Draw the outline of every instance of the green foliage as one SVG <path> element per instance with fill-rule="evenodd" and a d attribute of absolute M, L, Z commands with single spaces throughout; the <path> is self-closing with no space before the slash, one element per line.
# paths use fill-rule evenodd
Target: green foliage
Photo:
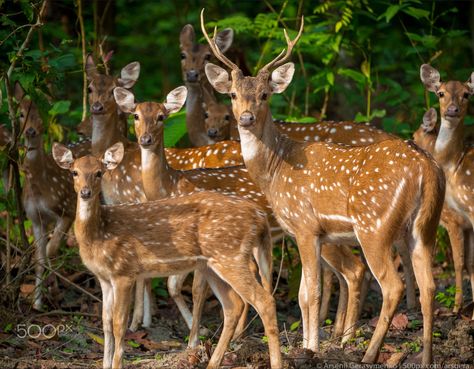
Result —
<path fill-rule="evenodd" d="M 439 291 L 435 296 L 436 301 L 440 302 L 441 304 L 447 308 L 452 308 L 454 305 L 455 301 L 456 287 L 455 285 L 452 285 L 447 288 L 446 288 L 445 292 Z"/>

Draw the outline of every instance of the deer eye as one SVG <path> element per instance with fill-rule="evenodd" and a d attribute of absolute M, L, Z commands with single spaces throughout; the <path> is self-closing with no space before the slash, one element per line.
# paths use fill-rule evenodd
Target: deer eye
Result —
<path fill-rule="evenodd" d="M 233 91 L 230 95 L 232 99 L 236 99 L 237 96 L 236 95 Z"/>
<path fill-rule="evenodd" d="M 92 93 L 92 88 L 90 87 L 87 88 L 88 93 Z"/>
<path fill-rule="evenodd" d="M 444 92 L 440 91 L 438 94 L 438 96 L 442 98 L 443 96 L 444 98 Z"/>
<path fill-rule="evenodd" d="M 211 57 L 210 53 L 209 55 L 208 53 L 204 58 L 204 60 L 209 61 Z"/>
<path fill-rule="evenodd" d="M 159 116 L 158 114 L 157 120 L 159 121 L 163 121 L 164 119 L 164 115 L 160 114 Z"/>
<path fill-rule="evenodd" d="M 139 118 L 138 114 L 134 114 L 134 118 L 135 120 L 139 120 Z"/>
<path fill-rule="evenodd" d="M 102 177 L 102 173 L 103 172 L 100 171 L 96 172 L 96 176 L 97 178 L 101 178 Z"/>
<path fill-rule="evenodd" d="M 22 111 L 20 114 L 20 118 L 24 118 L 24 115 Z"/>
<path fill-rule="evenodd" d="M 205 119 L 206 119 L 210 116 L 209 115 L 206 111 L 204 114 Z"/>
<path fill-rule="evenodd" d="M 228 114 L 226 114 L 224 118 L 226 120 L 230 120 L 230 115 Z"/>
<path fill-rule="evenodd" d="M 72 173 L 73 177 L 77 177 L 78 176 L 78 172 L 75 170 L 73 170 Z"/>
<path fill-rule="evenodd" d="M 463 96 L 464 98 L 465 99 L 469 99 L 470 95 L 470 94 L 466 92 L 466 94 L 465 92 Z"/>
<path fill-rule="evenodd" d="M 262 100 L 264 101 L 267 100 L 268 96 L 268 94 L 264 92 L 263 94 L 262 92 L 261 99 Z"/>
<path fill-rule="evenodd" d="M 186 58 L 186 54 L 185 53 L 181 53 L 180 56 L 182 60 Z"/>

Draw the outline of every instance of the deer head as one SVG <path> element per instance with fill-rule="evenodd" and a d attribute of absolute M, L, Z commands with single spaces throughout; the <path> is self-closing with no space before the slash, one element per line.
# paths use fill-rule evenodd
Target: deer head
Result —
<path fill-rule="evenodd" d="M 195 40 L 195 32 L 193 26 L 188 24 L 182 28 L 180 35 L 181 64 L 183 76 L 183 80 L 187 83 L 198 83 L 204 74 L 204 68 L 206 64 L 210 59 L 212 55 L 211 51 L 208 45 L 197 44 Z M 233 40 L 233 29 L 227 28 L 220 32 L 216 37 L 216 41 L 217 47 L 225 53 L 231 45 Z"/>
<path fill-rule="evenodd" d="M 208 103 L 203 102 L 202 106 L 204 111 L 204 117 L 205 129 L 207 134 L 212 140 L 217 141 L 221 141 L 229 138 L 230 134 L 230 127 L 231 121 L 233 118 L 231 110 L 230 112 L 230 107 L 224 104 L 213 101 L 209 101 Z"/>
<path fill-rule="evenodd" d="M 14 87 L 14 94 L 16 99 L 19 103 L 18 109 L 19 109 L 20 132 L 24 133 L 26 147 L 28 151 L 31 151 L 42 148 L 43 141 L 41 136 L 44 132 L 43 122 L 36 106 L 29 98 L 27 98 L 24 90 L 19 82 L 17 80 Z"/>
<path fill-rule="evenodd" d="M 427 64 L 423 64 L 420 69 L 420 77 L 427 90 L 433 92 L 438 96 L 440 104 L 440 112 L 441 118 L 447 122 L 452 127 L 456 127 L 466 114 L 470 97 L 474 92 L 474 71 L 466 83 L 455 81 L 442 82 L 440 78 L 440 73 L 434 68 Z"/>
<path fill-rule="evenodd" d="M 87 78 L 90 83 L 88 88 L 90 112 L 97 115 L 109 113 L 117 109 L 113 94 L 114 87 L 122 87 L 128 89 L 132 88 L 138 79 L 140 71 L 140 64 L 137 62 L 133 62 L 125 66 L 121 71 L 120 77 L 115 77 L 107 75 L 99 74 L 91 54 L 87 57 L 86 70 Z"/>
<path fill-rule="evenodd" d="M 164 126 L 164 120 L 171 114 L 179 111 L 185 102 L 187 94 L 187 90 L 185 86 L 180 86 L 169 93 L 163 103 L 148 102 L 135 104 L 135 99 L 133 93 L 124 88 L 118 87 L 114 90 L 115 100 L 122 111 L 133 114 L 136 134 L 139 143 L 142 148 L 151 149 L 162 142 Z"/>
<path fill-rule="evenodd" d="M 91 155 L 85 156 L 79 159 L 75 159 L 71 150 L 59 143 L 54 143 L 52 150 L 53 157 L 59 167 L 69 170 L 72 174 L 74 183 L 74 189 L 80 196 L 82 200 L 89 200 L 94 199 L 100 194 L 101 188 L 101 179 L 105 171 L 114 169 L 119 165 L 123 158 L 124 154 L 124 148 L 123 143 L 118 142 L 105 151 L 103 158 L 99 159 Z"/>
<path fill-rule="evenodd" d="M 201 14 L 201 28 L 216 58 L 231 69 L 231 75 L 224 69 L 212 63 L 206 64 L 205 71 L 211 85 L 220 93 L 229 94 L 232 100 L 232 106 L 234 115 L 240 128 L 240 132 L 248 131 L 260 139 L 263 132 L 263 123 L 269 115 L 269 99 L 273 93 L 282 93 L 292 80 L 295 68 L 293 63 L 288 62 L 293 48 L 301 36 L 304 23 L 302 18 L 300 29 L 296 37 L 292 42 L 285 29 L 284 34 L 289 48 L 281 52 L 276 58 L 260 69 L 255 77 L 244 76 L 240 68 L 226 57 L 217 46 L 216 39 L 216 29 L 212 40 L 207 33 L 204 24 L 203 10 Z"/>

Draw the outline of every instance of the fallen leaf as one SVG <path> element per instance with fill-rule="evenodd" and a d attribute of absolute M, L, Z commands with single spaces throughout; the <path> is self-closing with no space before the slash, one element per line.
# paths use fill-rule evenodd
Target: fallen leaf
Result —
<path fill-rule="evenodd" d="M 395 315 L 392 320 L 391 325 L 392 328 L 400 330 L 405 330 L 408 325 L 408 318 L 405 314 L 401 314 L 401 313 Z M 370 320 L 369 323 L 370 326 L 375 328 L 377 324 L 380 317 L 378 316 Z"/>
<path fill-rule="evenodd" d="M 398 365 L 402 360 L 405 356 L 405 353 L 401 352 L 397 352 L 392 354 L 385 364 L 388 368 L 394 368 L 398 366 Z"/>
<path fill-rule="evenodd" d="M 25 295 L 29 295 L 33 293 L 35 289 L 35 285 L 33 284 L 22 284 L 20 287 L 20 292 Z"/>
<path fill-rule="evenodd" d="M 145 331 L 141 331 L 131 332 L 130 331 L 126 333 L 125 338 L 125 339 L 130 340 L 139 340 L 145 338 L 148 334 L 149 333 Z"/>
<path fill-rule="evenodd" d="M 103 346 L 104 344 L 104 339 L 101 337 L 90 332 L 86 332 L 87 335 L 93 340 L 99 344 Z"/>

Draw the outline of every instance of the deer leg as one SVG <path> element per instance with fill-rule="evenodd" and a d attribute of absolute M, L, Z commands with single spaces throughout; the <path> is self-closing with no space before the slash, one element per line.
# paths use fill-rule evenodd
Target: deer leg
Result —
<path fill-rule="evenodd" d="M 328 315 L 333 283 L 333 272 L 326 264 L 322 264 L 322 279 L 323 283 L 322 288 L 322 294 L 320 314 L 320 321 L 321 323 L 325 321 Z M 323 244 L 323 250 L 325 247 Z"/>
<path fill-rule="evenodd" d="M 99 280 L 102 292 L 102 316 L 104 336 L 104 349 L 103 368 L 108 369 L 112 368 L 112 362 L 114 350 L 113 331 L 113 290 L 111 284 L 107 281 L 99 278 Z"/>
<path fill-rule="evenodd" d="M 144 313 L 142 327 L 146 327 L 147 328 L 151 326 L 153 313 L 156 312 L 154 308 L 155 307 L 152 292 L 151 283 L 152 279 L 146 279 L 144 282 L 144 297 L 143 295 L 144 304 L 143 302 L 144 308 Z"/>
<path fill-rule="evenodd" d="M 188 328 L 192 330 L 192 320 L 193 316 L 187 305 L 181 292 L 183 285 L 188 273 L 183 274 L 175 275 L 168 277 L 168 290 L 170 294 L 177 306 Z"/>
<path fill-rule="evenodd" d="M 124 277 L 115 279 L 112 283 L 113 295 L 113 319 L 114 351 L 112 366 L 114 368 L 122 368 L 122 360 L 124 349 L 124 338 L 126 330 L 129 312 L 131 295 L 131 291 L 134 281 Z"/>
<path fill-rule="evenodd" d="M 62 217 L 57 220 L 52 236 L 47 245 L 47 258 L 51 258 L 58 254 L 57 253 L 60 246 L 61 241 L 68 231 L 72 224 L 73 219 L 65 217 Z"/>
<path fill-rule="evenodd" d="M 370 271 L 366 268 L 364 263 L 365 274 L 364 272 L 364 274 L 361 287 L 361 292 L 360 294 L 358 316 L 360 316 L 363 310 L 364 303 L 366 299 L 369 290 L 371 279 L 372 281 L 372 275 Z"/>
<path fill-rule="evenodd" d="M 466 257 L 465 264 L 470 278 L 471 288 L 471 290 L 474 297 L 474 231 L 472 230 L 468 230 L 465 234 L 465 241 L 466 253 L 465 251 Z M 474 321 L 474 311 L 471 319 L 473 319 Z"/>
<path fill-rule="evenodd" d="M 139 325 L 143 320 L 144 312 L 144 280 L 141 278 L 137 280 L 135 286 L 135 298 L 134 303 L 133 316 L 132 321 L 129 328 L 133 333 L 138 329 Z"/>
<path fill-rule="evenodd" d="M 209 266 L 239 294 L 242 299 L 253 306 L 262 320 L 268 341 L 270 361 L 272 369 L 278 369 L 282 368 L 282 363 L 279 337 L 276 314 L 276 304 L 271 292 L 264 288 L 257 280 L 254 274 L 249 270 L 245 270 L 245 266 L 238 266 L 235 268 L 225 268 L 221 265 L 213 264 Z M 233 273 L 229 270 L 238 270 L 238 273 Z"/>
<path fill-rule="evenodd" d="M 406 292 L 406 302 L 408 310 L 414 310 L 417 306 L 416 291 L 415 281 L 415 277 L 408 247 L 406 243 L 402 241 L 396 245 L 403 263 L 403 269 L 405 278 Z"/>
<path fill-rule="evenodd" d="M 33 308 L 36 310 L 42 310 L 43 283 L 44 273 L 45 268 L 44 267 L 46 259 L 46 249 L 47 245 L 46 232 L 46 228 L 41 221 L 33 221 L 33 230 L 35 238 L 35 282 L 34 299 L 34 303 Z"/>
<path fill-rule="evenodd" d="M 210 270 L 206 272 L 206 278 L 213 292 L 220 302 L 222 306 L 224 314 L 224 320 L 223 329 L 220 338 L 208 364 L 207 369 L 216 369 L 220 367 L 220 364 L 233 335 L 243 309 L 244 304 L 240 296 L 224 281 L 217 277 L 215 273 Z"/>
<path fill-rule="evenodd" d="M 302 281 L 304 278 L 304 285 L 300 285 L 299 298 L 303 300 L 299 302 L 302 313 L 303 333 L 304 340 L 303 347 L 315 351 L 319 351 L 319 316 L 321 292 L 321 285 L 320 287 L 321 277 L 320 259 L 321 253 L 319 239 L 313 235 L 305 235 L 299 234 L 296 237 L 302 265 Z"/>
<path fill-rule="evenodd" d="M 368 264 L 373 274 L 377 280 L 382 290 L 383 301 L 379 319 L 368 348 L 362 360 L 363 363 L 372 363 L 376 362 L 384 338 L 388 330 L 398 304 L 402 296 L 404 289 L 404 285 L 398 274 L 391 254 L 392 240 L 376 240 L 373 234 L 364 234 L 362 238 L 361 234 L 357 234 Z"/>
<path fill-rule="evenodd" d="M 355 327 L 359 314 L 359 309 L 361 288 L 365 272 L 365 267 L 360 258 L 353 254 L 351 248 L 346 246 L 330 246 L 322 248 L 322 256 L 325 260 L 337 273 L 340 285 L 340 292 L 338 308 L 333 336 L 336 337 L 342 336 L 342 342 L 344 343 L 354 335 L 355 331 Z"/>
<path fill-rule="evenodd" d="M 194 273 L 193 283 L 192 288 L 193 306 L 192 317 L 192 324 L 188 344 L 188 348 L 195 348 L 200 344 L 199 335 L 200 321 L 202 314 L 203 309 L 207 294 L 208 286 L 207 282 L 203 273 L 201 270 L 196 269 Z"/>
<path fill-rule="evenodd" d="M 421 307 L 423 318 L 423 348 L 422 365 L 428 365 L 432 363 L 432 341 L 433 319 L 433 310 L 435 290 L 436 289 L 433 276 L 432 267 L 432 251 L 434 248 L 434 239 L 431 244 L 422 239 L 420 236 L 410 240 L 410 248 L 415 276 L 419 287 Z"/>
<path fill-rule="evenodd" d="M 448 233 L 450 241 L 453 257 L 454 268 L 455 272 L 455 284 L 456 288 L 455 295 L 455 303 L 453 309 L 453 313 L 457 313 L 461 308 L 463 304 L 463 288 L 462 284 L 463 280 L 464 260 L 464 247 L 465 243 L 464 237 L 464 233 L 461 227 L 454 222 L 447 222 L 443 225 Z"/>

